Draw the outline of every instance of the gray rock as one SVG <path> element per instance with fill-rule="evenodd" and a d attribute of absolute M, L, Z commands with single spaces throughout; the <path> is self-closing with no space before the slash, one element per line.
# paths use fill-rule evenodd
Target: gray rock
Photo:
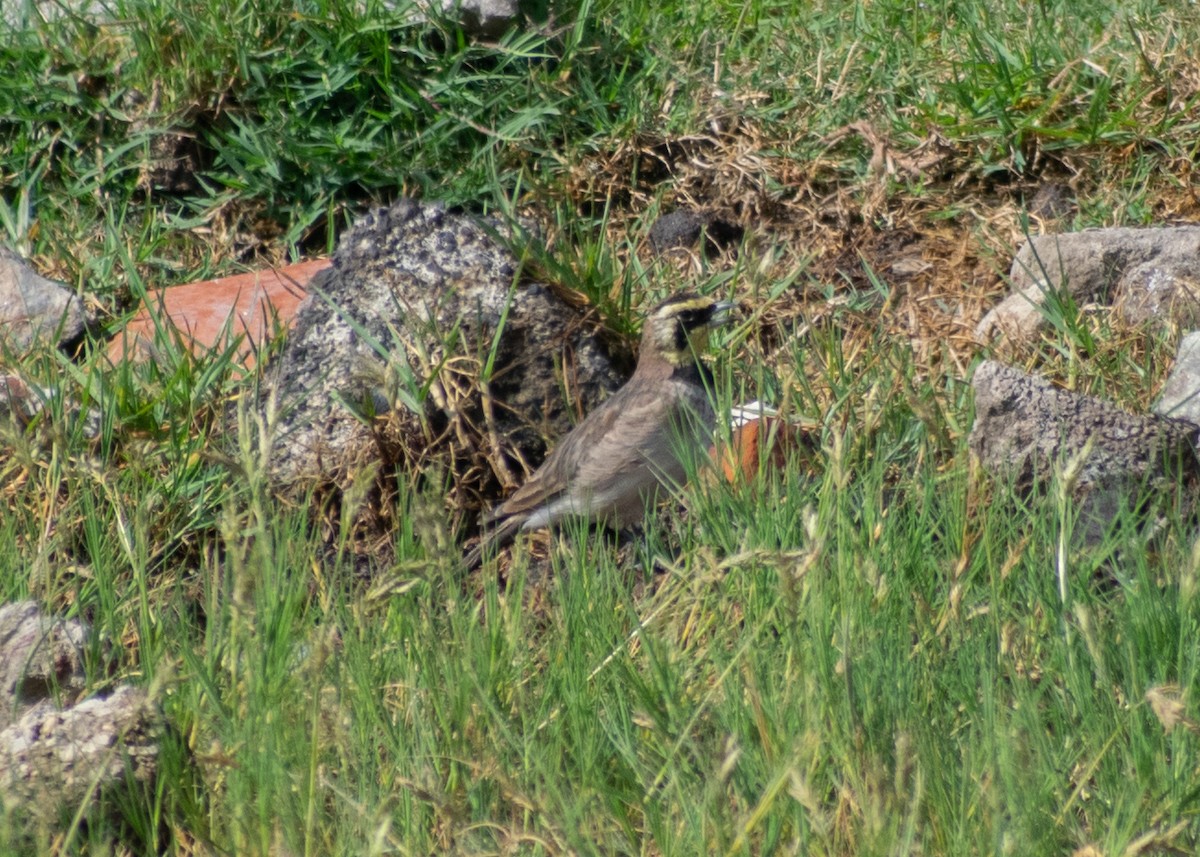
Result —
<path fill-rule="evenodd" d="M 149 782 L 156 774 L 161 723 L 153 706 L 148 703 L 143 692 L 130 686 L 121 686 L 105 697 L 93 697 L 65 710 L 45 702 L 26 710 L 18 720 L 0 731 L 0 805 L 8 809 L 19 807 L 32 815 L 52 818 L 65 809 L 72 809 L 93 798 L 101 787 L 125 787 L 130 781 Z"/>
<path fill-rule="evenodd" d="M 512 26 L 520 21 L 519 3 L 514 0 L 440 0 L 442 14 L 455 18 L 465 33 L 470 36 L 478 38 L 498 38 Z"/>
<path fill-rule="evenodd" d="M 27 601 L 0 606 L 0 728 L 8 725 L 30 707 L 48 700 L 71 701 L 84 689 L 82 650 L 88 634 L 88 627 L 75 620 L 67 620 L 45 616 L 35 602 Z"/>
<path fill-rule="evenodd" d="M 1175 363 L 1169 376 L 1159 399 L 1153 409 L 1155 413 L 1161 416 L 1187 420 L 1200 426 L 1200 331 L 1192 331 L 1185 336 L 1178 347 Z"/>
<path fill-rule="evenodd" d="M 543 458 L 548 440 L 567 432 L 578 415 L 592 409 L 624 380 L 609 358 L 597 319 L 568 305 L 546 286 L 517 282 L 517 260 L 496 240 L 503 226 L 427 203 L 405 200 L 369 215 L 344 236 L 330 268 L 315 277 L 279 360 L 266 373 L 264 413 L 278 413 L 270 458 L 273 478 L 280 487 L 318 483 L 346 486 L 363 467 L 404 461 L 439 465 L 452 476 L 454 490 L 517 482 Z"/>
<path fill-rule="evenodd" d="M 84 332 L 87 321 L 81 300 L 65 285 L 38 275 L 16 254 L 0 245 L 0 342 L 8 348 L 23 352 L 39 342 L 50 342 L 61 347 L 76 339 Z"/>
<path fill-rule="evenodd" d="M 1115 228 L 1033 237 L 1019 250 L 1010 270 L 1013 293 L 987 314 L 976 328 L 976 337 L 985 342 L 1003 337 L 1013 344 L 1029 340 L 1038 332 L 1044 320 L 1042 307 L 1048 293 L 1069 294 L 1076 302 L 1093 301 L 1112 303 L 1126 320 L 1135 323 L 1154 318 L 1168 318 L 1184 324 L 1200 318 L 1200 225 L 1143 229 Z"/>
<path fill-rule="evenodd" d="M 1092 448 L 1079 471 L 1072 493 L 1080 508 L 1080 536 L 1088 543 L 1096 543 L 1122 509 L 1136 508 L 1144 511 L 1145 501 L 1156 493 L 1160 499 L 1175 494 L 1167 489 L 1184 482 L 1190 495 L 1199 468 L 1196 457 L 1197 425 L 1156 415 L 1134 416 L 1103 400 L 1061 389 L 1041 379 L 989 360 L 979 365 L 974 375 L 975 417 L 969 440 L 970 449 L 985 469 L 995 475 L 1012 480 L 1018 492 L 1027 493 L 1044 486 L 1091 442 Z"/>
<path fill-rule="evenodd" d="M 1114 310 L 1127 324 L 1139 324 L 1156 320 L 1174 323 L 1184 327 L 1193 327 L 1200 323 L 1200 241 L 1193 247 L 1194 255 L 1178 259 L 1154 260 L 1135 266 L 1126 271 L 1119 281 L 1113 303 Z M 1200 229 L 1195 234 L 1200 238 Z"/>
<path fill-rule="evenodd" d="M 86 685 L 81 653 L 90 629 L 78 621 L 46 616 L 33 601 L 0 606 L 0 809 L 19 807 L 33 814 L 51 816 L 91 798 L 99 787 L 126 785 L 129 777 L 145 781 L 154 775 L 158 749 L 159 717 L 140 690 L 120 685 L 110 695 L 75 702 Z"/>
<path fill-rule="evenodd" d="M 95 23 L 111 20 L 111 3 L 106 0 L 8 0 L 0 5 L 0 22 L 14 30 L 35 29 L 45 22 L 52 22 L 68 16 L 76 17 Z"/>
<path fill-rule="evenodd" d="M 493 39 L 500 37 L 512 26 L 520 22 L 522 18 L 518 0 L 416 0 L 416 7 L 413 11 L 415 20 L 422 21 L 430 18 L 447 20 L 457 23 L 467 37 Z"/>

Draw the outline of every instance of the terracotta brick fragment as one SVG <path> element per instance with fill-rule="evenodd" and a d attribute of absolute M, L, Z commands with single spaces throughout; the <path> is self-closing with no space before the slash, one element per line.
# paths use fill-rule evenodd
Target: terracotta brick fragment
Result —
<path fill-rule="evenodd" d="M 225 347 L 233 336 L 243 338 L 236 354 L 246 368 L 254 367 L 258 350 L 274 335 L 277 325 L 289 327 L 298 308 L 307 295 L 306 288 L 315 276 L 331 264 L 329 259 L 319 259 L 278 268 L 165 288 L 148 296 L 147 303 L 110 344 L 109 357 L 115 361 L 128 358 L 142 359 L 150 352 L 155 338 L 155 318 L 168 321 L 190 342 L 194 350 Z"/>

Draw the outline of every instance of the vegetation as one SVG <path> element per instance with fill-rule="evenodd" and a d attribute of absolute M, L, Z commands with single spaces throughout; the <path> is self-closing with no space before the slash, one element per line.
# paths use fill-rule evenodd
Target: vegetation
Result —
<path fill-rule="evenodd" d="M 1059 227 L 1152 223 L 1197 217 L 1193 172 L 1200 135 L 1200 17 L 1184 2 L 860 2 L 587 0 L 535 10 L 531 24 L 488 43 L 374 0 L 110 0 L 111 17 L 5 10 L 0 61 L 0 228 L 41 271 L 81 288 L 114 331 L 145 290 L 332 250 L 342 229 L 367 207 L 407 193 L 538 218 L 546 228 L 542 272 L 601 306 L 615 330 L 629 333 L 651 301 L 684 286 L 739 296 L 753 309 L 719 349 L 724 398 L 773 400 L 807 425 L 786 466 L 735 485 L 700 478 L 621 555 L 591 534 L 556 541 L 546 577 L 522 548 L 506 575 L 466 577 L 437 486 L 401 479 L 391 561 L 364 581 L 350 549 L 309 512 L 271 498 L 247 417 L 232 456 L 221 417 L 246 390 L 229 354 L 192 355 L 165 333 L 155 362 L 111 369 L 100 352 L 30 355 L 9 368 L 62 391 L 27 432 L 5 429 L 0 464 L 0 598 L 32 597 L 91 622 L 100 635 L 88 662 L 95 691 L 125 679 L 153 690 L 170 726 L 156 784 L 112 794 L 54 824 L 0 811 L 0 852 L 71 854 L 1107 854 L 1192 853 L 1200 840 L 1197 571 L 1200 555 L 1181 521 L 1148 546 L 1131 520 L 1097 550 L 1067 552 L 1074 511 L 1054 494 L 1023 501 L 972 472 L 966 449 L 973 325 L 1004 290 L 1003 276 L 1040 188 L 1065 187 L 1077 201 Z M 1162 381 L 1178 332 L 1123 329 L 1101 311 L 1065 306 L 1041 340 L 1008 359 L 1143 410 Z M 656 215 L 683 203 L 718 207 L 748 228 L 737 252 L 653 261 L 643 240 Z"/>

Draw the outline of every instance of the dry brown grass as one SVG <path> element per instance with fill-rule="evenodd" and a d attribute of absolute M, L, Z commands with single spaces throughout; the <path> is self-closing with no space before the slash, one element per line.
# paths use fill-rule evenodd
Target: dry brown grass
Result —
<path fill-rule="evenodd" d="M 1044 152 L 1033 146 L 1029 173 L 1042 179 L 998 179 L 981 175 L 969 149 L 933 135 L 906 148 L 863 120 L 825 138 L 825 154 L 807 162 L 765 152 L 789 151 L 791 141 L 771 138 L 751 121 L 722 114 L 709 119 L 710 133 L 676 138 L 643 136 L 573 166 L 564 190 L 581 211 L 607 210 L 607 242 L 627 265 L 633 252 L 648 266 L 654 253 L 645 240 L 630 240 L 646 231 L 652 210 L 705 209 L 743 226 L 747 235 L 740 260 L 733 251 L 702 260 L 699 250 L 658 260 L 675 271 L 660 275 L 663 282 L 685 284 L 741 265 L 738 292 L 753 303 L 767 284 L 804 270 L 796 285 L 766 305 L 754 306 L 762 329 L 741 356 L 746 364 L 764 363 L 784 377 L 793 353 L 788 341 L 837 318 L 846 355 L 878 354 L 881 348 L 907 353 L 916 379 L 967 378 L 972 362 L 988 350 L 972 333 L 977 323 L 1008 291 L 1006 279 L 1011 260 L 1027 235 L 1072 230 L 1075 212 L 1111 195 L 1129 176 L 1131 152 L 1115 149 Z M 1200 216 L 1190 161 L 1175 159 L 1153 177 L 1146 198 L 1157 222 L 1175 222 Z M 1007 353 L 1010 361 L 1066 381 L 1068 373 L 1056 343 L 1048 340 Z M 1115 329 L 1113 319 L 1098 316 L 1083 321 L 1104 328 L 1105 347 L 1120 351 L 1136 340 L 1155 366 L 1163 359 L 1143 329 Z M 1065 217 L 1041 211 L 1035 197 L 1042 188 L 1068 196 Z M 866 176 L 848 174 L 847 146 L 864 146 L 871 153 Z M 866 309 L 846 312 L 849 297 L 871 291 L 873 277 L 887 296 Z"/>

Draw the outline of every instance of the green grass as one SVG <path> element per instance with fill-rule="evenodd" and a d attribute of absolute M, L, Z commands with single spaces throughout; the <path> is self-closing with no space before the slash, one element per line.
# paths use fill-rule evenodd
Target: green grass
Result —
<path fill-rule="evenodd" d="M 168 724 L 156 784 L 113 789 L 63 820 L 0 810 L 0 852 L 83 854 L 1026 854 L 1191 852 L 1199 840 L 1196 554 L 1190 528 L 1174 520 L 1148 545 L 1129 515 L 1099 548 L 1066 551 L 1075 512 L 1053 492 L 1024 501 L 972 473 L 966 448 L 972 403 L 960 370 L 976 355 L 949 340 L 914 344 L 905 323 L 931 306 L 862 248 L 891 230 L 961 237 L 980 258 L 1011 255 L 1020 228 L 1011 199 L 1045 180 L 1070 180 L 1081 201 L 1074 225 L 1136 224 L 1187 211 L 1188 165 L 1196 155 L 1199 24 L 1184 3 L 992 3 L 588 2 L 553 8 L 550 19 L 486 45 L 371 2 L 247 3 L 115 0 L 113 21 L 98 27 L 70 16 L 0 37 L 0 230 L 41 269 L 92 295 L 110 329 L 147 289 L 328 250 L 363 208 L 408 193 L 541 218 L 547 240 L 530 244 L 531 269 L 596 301 L 615 330 L 629 334 L 652 299 L 685 287 L 739 295 L 755 312 L 729 339 L 718 373 L 722 400 L 770 399 L 809 419 L 813 450 L 795 449 L 786 468 L 741 487 L 694 483 L 683 515 L 667 509 L 625 553 L 578 532 L 557 544 L 551 575 L 538 577 L 520 551 L 510 580 L 465 576 L 436 480 L 398 480 L 392 561 L 365 580 L 346 537 L 308 507 L 270 496 L 253 420 L 236 407 L 248 390 L 229 352 L 193 357 L 164 330 L 156 362 L 110 370 L 94 345 L 75 358 L 43 353 L 10 360 L 24 375 L 61 391 L 28 430 L 0 433 L 0 597 L 32 597 L 97 629 L 86 660 L 93 689 L 128 680 L 152 692 Z M 1064 305 L 1022 361 L 1075 387 L 1144 410 L 1172 355 L 1172 336 L 1120 329 L 1086 308 Z M 751 223 L 741 254 L 670 266 L 640 253 L 655 213 L 689 197 L 730 206 Z M 901 154 L 936 132 L 951 153 L 941 167 L 920 175 L 873 175 L 869 142 L 830 134 L 864 118 Z M 200 157 L 192 187 L 172 191 L 148 179 L 156 138 L 183 133 Z M 1189 720 L 1168 731 L 1146 698 L 1162 687 Z M 965 295 L 974 278 L 971 258 L 952 267 Z M 955 292 L 935 295 L 954 315 Z"/>

